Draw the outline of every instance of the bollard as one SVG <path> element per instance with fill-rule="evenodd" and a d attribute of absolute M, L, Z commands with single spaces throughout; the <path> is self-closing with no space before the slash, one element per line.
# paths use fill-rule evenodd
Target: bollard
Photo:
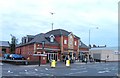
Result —
<path fill-rule="evenodd" d="M 70 60 L 66 60 L 66 66 L 69 67 L 70 65 Z"/>
<path fill-rule="evenodd" d="M 51 64 L 51 68 L 55 68 L 56 66 L 56 61 L 54 60 L 52 60 Z"/>

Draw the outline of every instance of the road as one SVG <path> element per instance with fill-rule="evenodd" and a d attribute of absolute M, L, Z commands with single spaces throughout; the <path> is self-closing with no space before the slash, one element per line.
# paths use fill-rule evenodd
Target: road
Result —
<path fill-rule="evenodd" d="M 4 63 L 3 62 L 0 66 L 2 67 L 2 75 L 5 76 L 117 76 L 118 74 L 118 63 L 116 62 L 100 63 L 87 63 L 89 64 L 79 63 L 80 62 L 72 64 L 71 65 L 70 67 L 66 67 L 63 63 L 58 63 L 56 67 L 57 68 L 51 68 L 49 64 L 45 65 L 41 65 L 40 67 L 37 65 L 15 65 Z"/>

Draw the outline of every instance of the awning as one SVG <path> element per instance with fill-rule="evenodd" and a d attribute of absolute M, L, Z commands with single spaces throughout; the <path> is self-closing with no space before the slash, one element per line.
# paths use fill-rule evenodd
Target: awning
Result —
<path fill-rule="evenodd" d="M 44 48 L 44 50 L 49 50 L 60 51 L 60 49 L 56 49 L 50 48 Z M 39 49 L 43 49 L 41 48 L 36 48 Z"/>

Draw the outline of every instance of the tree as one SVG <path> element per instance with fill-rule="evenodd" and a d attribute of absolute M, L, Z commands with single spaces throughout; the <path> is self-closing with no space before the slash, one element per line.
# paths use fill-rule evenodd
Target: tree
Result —
<path fill-rule="evenodd" d="M 13 38 L 11 38 L 10 51 L 12 54 L 15 53 L 15 50 L 17 42 L 18 41 L 16 37 L 12 35 L 10 36 Z"/>

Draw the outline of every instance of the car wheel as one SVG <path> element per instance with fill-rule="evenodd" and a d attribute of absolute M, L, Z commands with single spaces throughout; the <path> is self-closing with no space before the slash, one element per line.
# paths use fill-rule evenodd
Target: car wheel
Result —
<path fill-rule="evenodd" d="M 15 60 L 15 58 L 12 58 L 12 60 Z"/>

